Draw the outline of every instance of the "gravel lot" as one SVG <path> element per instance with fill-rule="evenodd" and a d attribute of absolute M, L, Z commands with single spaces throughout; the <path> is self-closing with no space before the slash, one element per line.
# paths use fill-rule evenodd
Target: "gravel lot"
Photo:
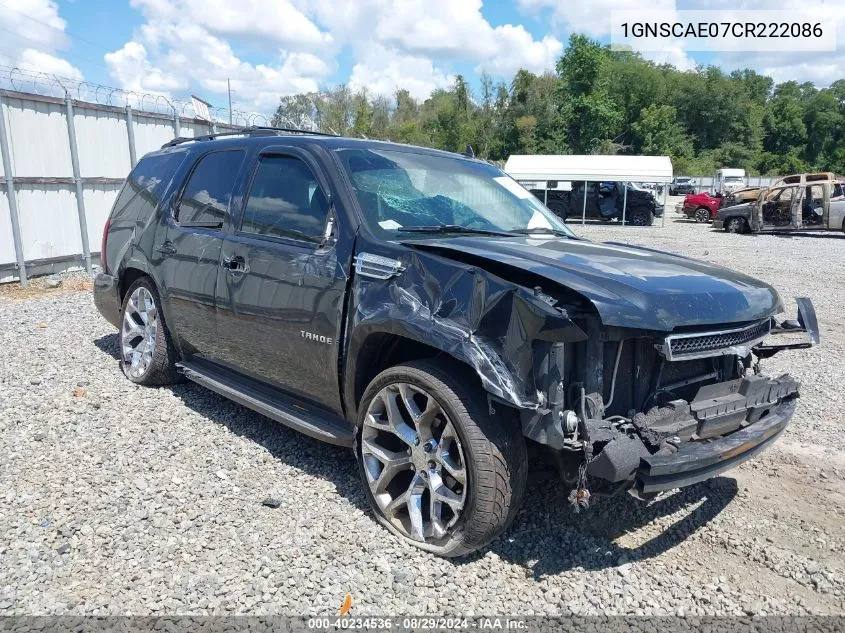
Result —
<path fill-rule="evenodd" d="M 25 300 L 0 291 L 0 534 L 0 614 L 169 614 L 174 613 L 335 614 L 346 592 L 353 593 L 353 614 L 686 614 L 845 613 L 845 451 L 843 401 L 845 338 L 842 309 L 845 304 L 845 235 L 734 236 L 681 220 L 670 210 L 665 228 L 573 227 L 593 239 L 625 241 L 661 248 L 744 270 L 777 286 L 791 314 L 795 295 L 811 296 L 818 310 L 824 345 L 809 351 L 782 355 L 767 362 L 767 372 L 791 371 L 803 382 L 802 399 L 794 420 L 777 446 L 730 474 L 645 505 L 625 495 L 576 515 L 567 508 L 566 493 L 546 478 L 534 477 L 523 509 L 511 530 L 480 555 L 457 561 L 441 560 L 405 545 L 376 524 L 368 512 L 351 453 L 301 436 L 192 384 L 158 389 L 136 388 L 121 375 L 116 362 L 116 332 L 95 312 L 89 292 L 50 291 Z M 261 505 L 269 495 L 282 502 L 277 510 Z"/>

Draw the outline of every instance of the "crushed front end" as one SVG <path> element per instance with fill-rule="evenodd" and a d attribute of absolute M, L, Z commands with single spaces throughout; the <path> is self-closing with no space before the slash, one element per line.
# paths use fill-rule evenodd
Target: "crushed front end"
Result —
<path fill-rule="evenodd" d="M 754 322 L 722 327 L 678 329 L 670 334 L 604 327 L 597 318 L 586 318 L 584 325 L 588 340 L 577 343 L 537 343 L 535 375 L 543 404 L 538 410 L 521 412 L 525 436 L 549 447 L 561 467 L 562 475 L 580 492 L 611 493 L 626 489 L 644 499 L 660 492 L 697 483 L 737 466 L 773 442 L 785 428 L 795 409 L 800 384 L 790 376 L 766 377 L 759 361 L 783 350 L 809 347 L 819 342 L 818 325 L 810 299 L 798 299 L 798 319 L 779 322 L 772 317 Z"/>

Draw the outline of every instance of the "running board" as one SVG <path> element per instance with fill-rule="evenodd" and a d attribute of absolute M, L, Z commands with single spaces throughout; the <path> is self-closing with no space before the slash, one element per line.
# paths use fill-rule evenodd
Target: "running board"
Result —
<path fill-rule="evenodd" d="M 207 362 L 193 360 L 176 363 L 177 370 L 190 380 L 252 410 L 313 438 L 335 445 L 349 447 L 353 446 L 354 436 L 351 427 L 344 419 L 298 402 L 262 385 L 258 385 L 230 371 Z"/>

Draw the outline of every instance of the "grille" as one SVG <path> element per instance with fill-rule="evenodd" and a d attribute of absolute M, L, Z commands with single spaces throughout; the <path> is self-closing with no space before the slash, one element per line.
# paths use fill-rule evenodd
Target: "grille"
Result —
<path fill-rule="evenodd" d="M 743 328 L 713 332 L 673 335 L 666 338 L 664 348 L 667 358 L 671 360 L 722 355 L 734 353 L 731 348 L 757 342 L 769 334 L 772 322 L 768 319 Z"/>

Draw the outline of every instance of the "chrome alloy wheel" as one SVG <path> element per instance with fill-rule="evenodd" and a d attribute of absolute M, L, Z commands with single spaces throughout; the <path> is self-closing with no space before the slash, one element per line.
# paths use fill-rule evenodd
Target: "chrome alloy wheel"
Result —
<path fill-rule="evenodd" d="M 138 378 L 144 375 L 152 361 L 156 346 L 157 328 L 157 311 L 154 299 L 148 289 L 140 285 L 131 295 L 125 309 L 121 333 L 121 348 L 125 369 L 133 378 Z"/>
<path fill-rule="evenodd" d="M 366 478 L 375 501 L 388 521 L 410 539 L 435 544 L 448 535 L 459 519 L 467 498 L 467 469 L 461 442 L 453 424 L 434 397 L 421 388 L 407 383 L 393 383 L 382 389 L 371 401 L 363 423 L 360 449 Z"/>

